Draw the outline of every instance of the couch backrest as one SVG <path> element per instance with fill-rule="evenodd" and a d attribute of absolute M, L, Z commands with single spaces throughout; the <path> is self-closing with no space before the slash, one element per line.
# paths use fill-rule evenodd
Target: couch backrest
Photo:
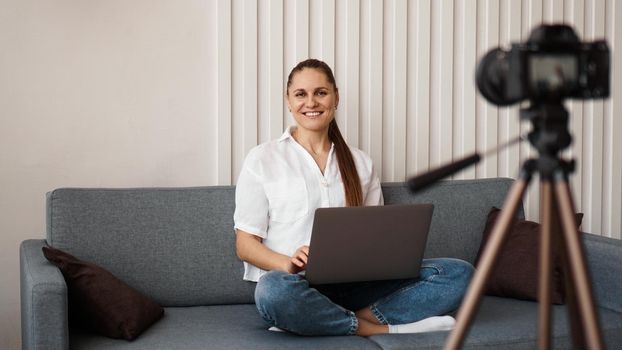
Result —
<path fill-rule="evenodd" d="M 50 245 L 102 266 L 127 283 L 165 306 L 188 306 L 253 302 L 254 283 L 242 281 L 243 266 L 236 256 L 233 219 L 235 187 L 231 186 L 181 188 L 99 189 L 57 189 L 47 194 L 47 240 Z M 430 202 L 436 204 L 426 256 L 445 256 L 461 258 L 472 262 L 476 254 L 488 210 L 493 206 L 501 206 L 512 179 L 484 179 L 475 180 L 445 181 L 413 197 L 404 184 L 392 183 L 382 185 L 386 204 L 417 202 Z"/>

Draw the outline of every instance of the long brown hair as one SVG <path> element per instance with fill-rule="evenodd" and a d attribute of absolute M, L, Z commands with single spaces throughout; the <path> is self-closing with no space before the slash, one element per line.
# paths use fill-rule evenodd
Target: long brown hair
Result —
<path fill-rule="evenodd" d="M 328 135 L 329 139 L 334 145 L 340 172 L 344 186 L 346 206 L 361 206 L 363 202 L 362 188 L 360 180 L 353 158 L 352 154 L 339 129 L 335 119 L 329 123 Z M 287 94 L 292 82 L 293 76 L 305 68 L 316 69 L 322 72 L 326 77 L 336 92 L 338 91 L 333 73 L 331 69 L 325 62 L 315 59 L 308 59 L 299 63 L 293 68 L 288 77 L 287 84 Z"/>

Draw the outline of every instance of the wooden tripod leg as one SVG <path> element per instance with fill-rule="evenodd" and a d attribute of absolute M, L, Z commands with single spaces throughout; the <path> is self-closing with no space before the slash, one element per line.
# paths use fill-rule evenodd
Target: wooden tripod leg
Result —
<path fill-rule="evenodd" d="M 574 205 L 571 198 L 570 189 L 567 181 L 564 177 L 563 179 L 556 179 L 555 188 L 555 192 L 560 216 L 563 229 L 564 243 L 564 247 L 569 265 L 568 273 L 572 274 L 572 279 L 577 298 L 578 308 L 580 312 L 587 343 L 589 349 L 598 350 L 603 348 L 602 338 L 600 332 L 599 322 L 593 300 L 593 295 L 583 247 L 576 225 Z"/>
<path fill-rule="evenodd" d="M 559 239 L 559 249 L 561 260 L 561 265 L 563 273 L 565 288 L 565 300 L 567 307 L 567 315 L 572 339 L 573 349 L 587 349 L 581 323 L 581 313 L 579 312 L 576 292 L 574 288 L 575 283 L 571 272 L 569 258 L 565 249 L 561 249 L 565 246 L 565 241 L 560 228 L 558 237 Z"/>
<path fill-rule="evenodd" d="M 541 219 L 540 242 L 540 253 L 539 258 L 540 272 L 538 282 L 538 299 L 539 303 L 538 308 L 538 350 L 546 350 L 551 348 L 551 306 L 552 256 L 552 243 L 554 222 L 557 218 L 553 213 L 553 189 L 551 181 L 543 179 L 541 182 L 541 200 L 540 215 Z"/>
<path fill-rule="evenodd" d="M 456 350 L 460 348 L 463 342 L 467 331 L 477 311 L 484 288 L 502 247 L 519 205 L 520 205 L 529 182 L 529 177 L 526 179 L 521 178 L 514 183 L 507 197 L 497 222 L 493 229 L 488 242 L 480 258 L 478 266 L 462 304 L 458 312 L 456 326 L 450 335 L 444 349 Z"/>

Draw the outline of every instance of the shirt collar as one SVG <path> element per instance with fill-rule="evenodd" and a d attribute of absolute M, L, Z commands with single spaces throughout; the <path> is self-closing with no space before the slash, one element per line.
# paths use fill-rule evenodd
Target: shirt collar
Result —
<path fill-rule="evenodd" d="M 297 143 L 297 141 L 293 138 L 292 133 L 296 130 L 297 126 L 293 125 L 287 127 L 287 128 L 282 135 L 278 140 L 278 142 L 282 142 L 288 139 L 291 139 L 292 141 Z M 331 154 L 334 148 L 334 144 L 335 143 L 331 142 L 330 152 Z"/>
<path fill-rule="evenodd" d="M 294 125 L 287 127 L 287 128 L 283 134 L 278 140 L 280 142 L 290 138 L 293 140 L 292 132 L 296 129 L 296 126 L 292 126 Z"/>

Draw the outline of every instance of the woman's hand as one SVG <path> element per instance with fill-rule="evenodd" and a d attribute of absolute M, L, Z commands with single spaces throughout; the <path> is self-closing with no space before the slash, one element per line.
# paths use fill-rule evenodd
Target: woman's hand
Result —
<path fill-rule="evenodd" d="M 290 273 L 295 274 L 306 269 L 306 267 L 308 260 L 309 250 L 309 246 L 300 246 L 296 251 L 288 262 L 288 267 L 287 265 L 286 271 Z"/>
<path fill-rule="evenodd" d="M 247 262 L 260 268 L 267 271 L 274 270 L 278 270 L 290 273 L 297 273 L 306 269 L 309 251 L 309 246 L 301 246 L 291 257 L 283 254 L 277 253 L 264 245 L 261 237 L 240 230 L 236 230 L 236 248 L 238 257 L 243 261 Z"/>

